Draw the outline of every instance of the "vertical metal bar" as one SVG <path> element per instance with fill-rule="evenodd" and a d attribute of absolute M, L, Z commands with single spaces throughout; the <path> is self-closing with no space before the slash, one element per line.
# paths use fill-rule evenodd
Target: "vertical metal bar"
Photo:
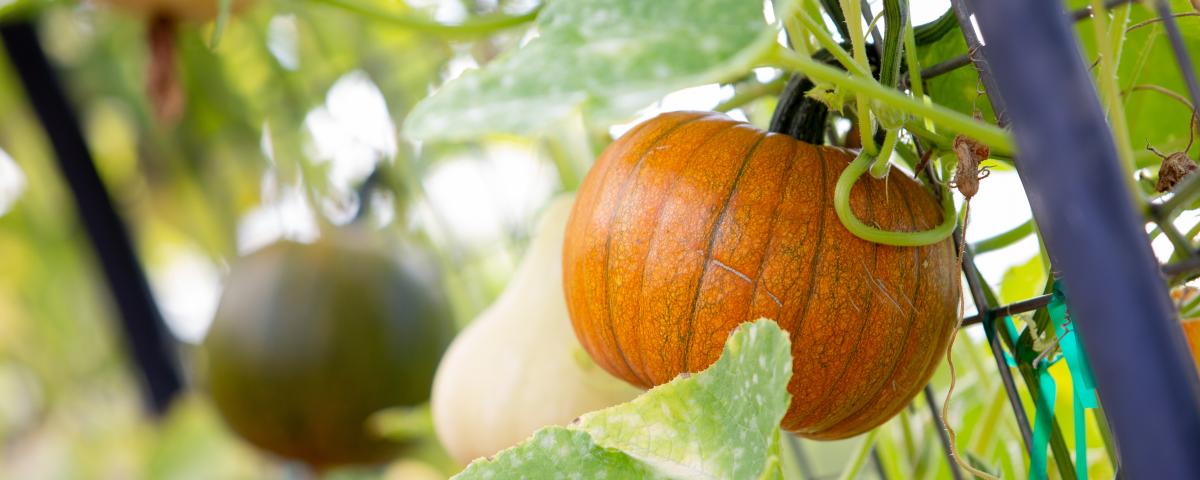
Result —
<path fill-rule="evenodd" d="M 157 413 L 164 412 L 172 399 L 181 389 L 182 385 L 162 319 L 123 223 L 116 211 L 96 169 L 75 116 L 38 40 L 34 26 L 24 21 L 0 24 L 0 38 L 25 87 L 26 92 L 55 152 L 59 168 L 72 193 L 75 206 L 100 262 L 119 311 L 126 342 L 131 351 L 133 361 L 141 370 L 141 379 L 151 407 Z"/>
<path fill-rule="evenodd" d="M 978 54 L 985 45 L 985 41 L 979 38 L 975 29 L 973 20 L 978 21 L 964 0 L 952 0 L 951 4 L 968 47 L 968 56 L 972 61 L 973 65 L 988 96 L 989 101 L 992 106 L 999 126 L 1004 127 L 1008 125 L 1009 121 L 1006 103 L 996 86 L 995 81 L 991 73 L 991 67 L 986 58 Z"/>
<path fill-rule="evenodd" d="M 963 480 L 958 466 L 953 457 L 952 448 L 946 427 L 942 420 L 941 412 L 936 403 L 934 396 L 935 395 L 931 385 L 927 384 L 924 389 L 924 395 L 929 409 L 937 426 L 937 432 L 948 467 L 954 480 Z"/>
<path fill-rule="evenodd" d="M 1141 216 L 1131 201 L 1098 96 L 1060 3 L 1041 0 L 978 1 L 976 17 L 987 45 L 985 51 L 998 91 L 1006 100 L 1019 152 L 1015 162 L 1046 245 L 1069 290 L 1068 300 L 1078 334 L 1089 354 L 1099 394 L 1117 440 L 1123 474 L 1133 478 L 1200 478 L 1200 386 L 1145 232 Z"/>

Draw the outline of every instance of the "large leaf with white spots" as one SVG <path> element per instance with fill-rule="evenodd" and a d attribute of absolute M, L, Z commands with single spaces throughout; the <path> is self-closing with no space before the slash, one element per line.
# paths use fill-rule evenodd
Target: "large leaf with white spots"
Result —
<path fill-rule="evenodd" d="M 489 133 L 533 134 L 579 111 L 595 122 L 606 123 L 625 119 L 667 93 L 685 87 L 726 80 L 746 73 L 776 40 L 779 28 L 767 21 L 762 0 L 559 0 L 551 2 L 537 18 L 536 37 L 520 48 L 449 83 L 414 108 L 404 125 L 405 135 L 418 140 L 463 140 Z M 774 17 L 786 18 L 796 1 L 778 0 Z"/>
<path fill-rule="evenodd" d="M 531 439 L 490 459 L 473 462 L 457 479 L 516 478 L 583 478 L 746 479 L 779 477 L 778 444 L 779 424 L 791 400 L 786 388 L 791 375 L 790 341 L 774 322 L 764 319 L 740 326 L 727 341 L 721 358 L 705 371 L 689 377 L 683 376 L 651 390 L 630 402 L 585 415 L 567 427 L 551 427 L 538 431 Z"/>

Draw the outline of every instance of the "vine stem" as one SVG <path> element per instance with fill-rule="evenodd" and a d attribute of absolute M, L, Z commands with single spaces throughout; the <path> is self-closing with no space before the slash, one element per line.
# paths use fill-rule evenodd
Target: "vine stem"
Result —
<path fill-rule="evenodd" d="M 1144 204 L 1132 173 L 1136 171 L 1135 157 L 1132 147 L 1128 126 L 1120 96 L 1120 91 L 1117 84 L 1117 66 L 1120 46 L 1123 42 L 1124 25 L 1109 31 L 1108 12 L 1104 0 L 1092 0 L 1093 17 L 1092 21 L 1095 40 L 1100 58 L 1100 73 L 1097 80 L 1104 105 L 1108 111 L 1109 121 L 1116 143 L 1118 156 L 1126 170 L 1125 179 L 1138 205 Z M 1124 24 L 1129 19 L 1129 6 L 1123 6 L 1117 20 Z"/>
<path fill-rule="evenodd" d="M 782 76 L 769 82 L 765 83 L 754 82 L 735 91 L 734 95 L 728 99 L 723 101 L 713 108 L 714 111 L 725 112 L 741 107 L 758 99 L 768 95 L 775 95 L 782 91 L 787 81 L 786 77 Z"/>
<path fill-rule="evenodd" d="M 1165 21 L 1162 17 L 1155 17 L 1130 26 L 1125 31 L 1125 33 L 1150 25 Z M 1176 18 L 1193 17 L 1200 16 L 1200 12 L 1184 12 L 1180 13 L 1175 13 L 1170 16 Z"/>
<path fill-rule="evenodd" d="M 870 77 L 869 70 L 853 60 L 847 52 L 814 20 L 802 9 L 797 9 L 796 17 L 804 28 L 817 39 L 818 43 L 827 51 L 834 56 L 845 69 L 861 77 Z"/>
<path fill-rule="evenodd" d="M 899 129 L 895 128 L 887 131 L 885 139 L 877 158 L 870 168 L 870 173 L 874 178 L 883 179 L 887 174 L 889 170 L 889 160 L 895 148 L 898 139 Z"/>
<path fill-rule="evenodd" d="M 861 4 L 856 0 L 841 0 L 842 7 L 844 12 L 852 46 L 855 61 L 861 67 L 870 71 L 866 52 L 863 26 L 860 19 L 861 15 Z M 872 121 L 868 97 L 862 92 L 856 91 L 856 103 L 855 107 L 862 147 L 863 151 L 873 154 L 877 154 L 878 148 L 874 139 L 874 125 Z"/>
<path fill-rule="evenodd" d="M 971 246 L 976 255 L 997 250 L 1006 247 L 1026 238 L 1033 233 L 1036 227 L 1032 218 L 1025 222 L 1007 231 L 980 241 Z"/>
<path fill-rule="evenodd" d="M 800 72 L 815 80 L 830 83 L 868 97 L 912 115 L 928 119 L 943 128 L 953 133 L 966 135 L 988 146 L 995 151 L 1009 153 L 1015 150 L 1011 135 L 1003 129 L 974 119 L 966 115 L 939 105 L 925 103 L 912 98 L 897 90 L 885 87 L 873 79 L 860 77 L 823 64 L 808 57 L 803 56 L 779 46 L 775 46 L 764 55 L 764 64 Z"/>
<path fill-rule="evenodd" d="M 879 429 L 877 428 L 867 433 L 857 447 L 849 465 L 842 471 L 837 480 L 848 480 L 856 478 L 864 465 L 870 453 L 874 446 Z"/>
<path fill-rule="evenodd" d="M 476 17 L 457 24 L 447 24 L 428 19 L 420 16 L 390 11 L 355 0 L 315 0 L 318 2 L 403 28 L 420 32 L 455 37 L 476 37 L 487 36 L 499 31 L 529 23 L 537 17 L 541 7 L 535 8 L 529 12 L 519 15 L 504 15 L 500 14 Z"/>
<path fill-rule="evenodd" d="M 917 47 L 915 37 L 915 32 L 910 14 L 906 22 L 904 39 L 905 47 L 905 56 L 908 67 L 909 76 L 908 81 L 914 98 L 920 101 L 924 102 L 924 88 L 920 62 L 917 53 Z"/>
<path fill-rule="evenodd" d="M 947 187 L 943 187 L 942 195 L 943 219 L 942 223 L 933 229 L 916 232 L 898 232 L 879 229 L 865 224 L 854 215 L 850 203 L 850 194 L 853 186 L 869 167 L 874 157 L 864 151 L 852 162 L 843 171 L 835 186 L 834 195 L 834 209 L 844 227 L 857 237 L 873 242 L 886 245 L 912 247 L 934 244 L 949 237 L 953 233 L 957 220 L 952 196 Z"/>

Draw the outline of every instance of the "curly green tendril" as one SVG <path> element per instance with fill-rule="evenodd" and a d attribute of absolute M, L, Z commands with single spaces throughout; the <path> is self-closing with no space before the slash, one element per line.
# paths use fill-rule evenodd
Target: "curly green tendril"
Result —
<path fill-rule="evenodd" d="M 841 174 L 836 184 L 834 194 L 834 206 L 840 222 L 853 234 L 863 239 L 885 245 L 910 247 L 934 244 L 948 238 L 953 232 L 957 224 L 957 217 L 951 193 L 948 188 L 942 186 L 942 223 L 933 229 L 915 232 L 898 232 L 879 229 L 865 224 L 854 215 L 850 205 L 850 194 L 853 186 L 875 161 L 871 155 L 861 153 Z"/>

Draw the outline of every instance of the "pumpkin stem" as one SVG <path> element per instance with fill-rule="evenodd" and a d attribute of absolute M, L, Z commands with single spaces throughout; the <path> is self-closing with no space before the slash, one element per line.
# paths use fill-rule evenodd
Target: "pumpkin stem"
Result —
<path fill-rule="evenodd" d="M 825 144 L 825 128 L 830 108 L 819 100 L 807 94 L 817 86 L 808 76 L 798 73 L 791 77 L 778 98 L 778 102 L 767 131 L 785 134 L 803 142 L 815 145 Z M 812 55 L 813 59 L 830 66 L 845 70 L 844 67 L 828 49 L 821 49 Z M 874 50 L 868 50 L 867 54 L 872 68 L 872 74 L 877 76 L 880 58 Z"/>

